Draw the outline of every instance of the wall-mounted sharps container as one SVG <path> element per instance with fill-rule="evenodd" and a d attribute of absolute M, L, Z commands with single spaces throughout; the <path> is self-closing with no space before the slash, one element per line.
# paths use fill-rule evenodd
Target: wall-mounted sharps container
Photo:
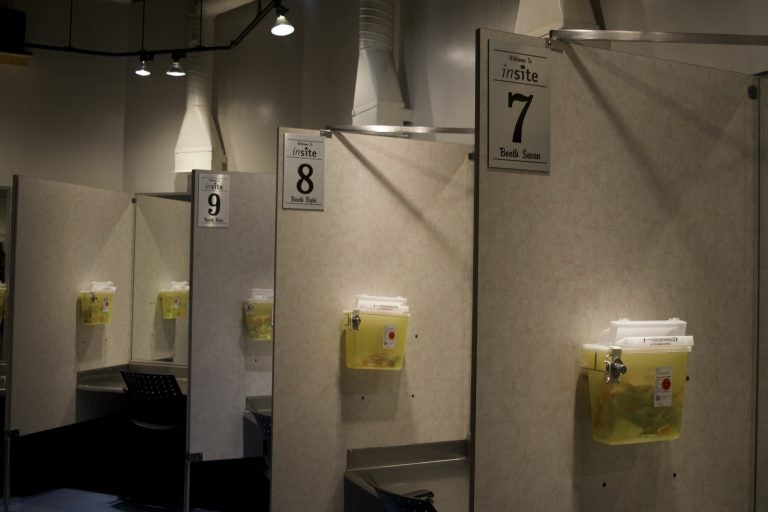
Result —
<path fill-rule="evenodd" d="M 680 435 L 682 426 L 684 391 L 687 369 L 687 360 L 693 346 L 693 336 L 685 336 L 686 322 L 674 318 L 666 321 L 633 321 L 626 319 L 611 322 L 610 327 L 602 332 L 597 343 L 583 345 L 581 352 L 581 367 L 587 370 L 588 376 L 593 440 L 611 445 L 629 444 L 677 439 Z"/>
<path fill-rule="evenodd" d="M 273 339 L 273 319 L 274 289 L 252 289 L 251 297 L 244 302 L 243 311 L 244 329 L 248 340 L 257 340 L 268 341 Z"/>
<path fill-rule="evenodd" d="M 179 282 L 171 281 L 170 288 L 162 291 L 159 293 L 161 304 L 162 318 L 168 320 L 173 320 L 183 317 L 187 314 L 189 299 L 189 283 L 186 281 Z"/>
<path fill-rule="evenodd" d="M 110 323 L 112 316 L 112 304 L 116 288 L 111 281 L 106 282 L 91 282 L 86 289 L 80 292 L 79 299 L 81 310 L 81 316 L 84 324 L 89 325 L 98 325 Z"/>
<path fill-rule="evenodd" d="M 404 360 L 409 310 L 406 299 L 402 297 L 386 297 L 363 295 L 357 295 L 355 308 L 344 312 L 344 331 L 346 362 L 347 367 L 353 369 L 386 370 L 401 370 Z"/>
<path fill-rule="evenodd" d="M 1 322 L 4 318 L 6 303 L 7 288 L 6 284 L 0 281 L 0 320 Z"/>

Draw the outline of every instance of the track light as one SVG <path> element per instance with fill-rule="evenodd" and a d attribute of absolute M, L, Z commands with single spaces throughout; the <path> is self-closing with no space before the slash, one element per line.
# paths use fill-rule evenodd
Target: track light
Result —
<path fill-rule="evenodd" d="M 141 61 L 141 65 L 133 72 L 137 75 L 143 77 L 151 75 L 151 71 L 149 69 L 146 64 L 146 61 Z"/>
<path fill-rule="evenodd" d="M 145 77 L 151 75 L 151 71 L 147 65 L 147 62 L 154 59 L 153 55 L 145 52 L 141 52 L 139 57 L 140 61 L 140 65 L 134 72 L 137 76 Z"/>
<path fill-rule="evenodd" d="M 278 0 L 275 5 L 277 16 L 275 23 L 271 29 L 271 33 L 276 36 L 286 36 L 292 34 L 295 30 L 292 24 L 287 19 L 285 15 L 288 11 Z"/>
<path fill-rule="evenodd" d="M 185 71 L 179 62 L 181 58 L 185 56 L 184 53 L 177 52 L 173 52 L 172 55 L 173 63 L 166 72 L 167 76 L 177 77 L 181 77 L 186 75 Z"/>

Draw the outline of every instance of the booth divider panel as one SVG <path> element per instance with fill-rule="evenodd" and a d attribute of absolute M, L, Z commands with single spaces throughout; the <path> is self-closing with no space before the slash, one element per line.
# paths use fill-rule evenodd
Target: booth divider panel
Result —
<path fill-rule="evenodd" d="M 12 295 L 11 404 L 10 426 L 24 435 L 73 423 L 77 420 L 76 397 L 77 372 L 91 369 L 128 363 L 130 358 L 134 219 L 131 194 L 20 176 L 15 176 L 14 231 L 11 291 Z M 90 281 L 113 281 L 117 289 L 112 305 L 113 309 L 111 322 L 105 325 L 84 325 L 79 317 L 78 294 Z"/>
<path fill-rule="evenodd" d="M 272 384 L 272 341 L 247 341 L 243 326 L 243 302 L 251 296 L 251 288 L 272 288 L 274 284 L 275 224 L 275 176 L 268 174 L 228 172 L 230 189 L 229 196 L 229 226 L 225 228 L 197 227 L 196 213 L 200 199 L 195 185 L 192 213 L 193 219 L 192 249 L 190 379 L 190 401 L 189 452 L 202 453 L 204 461 L 243 458 L 243 440 L 245 397 L 270 395 Z"/>
<path fill-rule="evenodd" d="M 753 488 L 756 231 L 755 102 L 748 98 L 749 76 L 587 47 L 560 45 L 561 51 L 551 51 L 551 172 L 544 174 L 488 170 L 486 156 L 487 96 L 483 85 L 478 101 L 480 135 L 476 362 L 475 465 L 474 511 L 518 510 L 650 511 L 751 510 Z M 673 316 L 686 320 L 696 344 L 689 358 L 682 436 L 675 441 L 611 447 L 593 442 L 585 378 L 576 367 L 580 344 L 594 341 L 611 319 L 666 319 Z M 481 30 L 478 43 L 486 49 L 488 38 L 544 46 L 541 40 Z M 478 67 L 481 86 L 488 69 L 482 51 Z"/>
<path fill-rule="evenodd" d="M 277 232 L 272 497 L 272 512 L 304 510 L 335 512 L 343 509 L 343 484 L 347 449 L 462 439 L 468 434 L 471 354 L 472 210 L 472 164 L 469 159 L 470 146 L 373 136 L 336 133 L 325 141 L 325 211 L 290 210 L 277 206 Z M 407 297 L 410 310 L 404 368 L 400 371 L 351 370 L 344 367 L 342 335 L 342 311 L 353 308 L 356 293 Z M 281 128 L 278 156 L 278 201 L 282 202 L 284 133 L 318 133 Z"/>
<path fill-rule="evenodd" d="M 768 507 L 768 409 L 765 405 L 768 401 L 768 331 L 763 327 L 768 319 L 768 263 L 768 209 L 764 205 L 768 204 L 768 182 L 766 178 L 768 170 L 768 127 L 763 125 L 768 122 L 768 81 L 762 77 L 759 81 L 760 91 L 760 137 L 759 141 L 760 149 L 760 229 L 759 239 L 760 243 L 759 280 L 758 288 L 760 293 L 758 319 L 759 327 L 759 351 L 757 355 L 758 359 L 759 371 L 757 377 L 758 389 L 756 423 L 756 504 L 755 511 Z"/>

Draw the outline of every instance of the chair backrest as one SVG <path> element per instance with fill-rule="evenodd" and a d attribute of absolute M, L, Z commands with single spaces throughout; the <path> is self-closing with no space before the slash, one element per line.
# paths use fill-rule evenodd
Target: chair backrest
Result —
<path fill-rule="evenodd" d="M 122 376 L 128 390 L 137 400 L 142 401 L 153 402 L 167 400 L 183 395 L 174 374 L 153 374 L 125 371 L 121 371 Z"/>
<path fill-rule="evenodd" d="M 433 492 L 426 490 L 420 490 L 405 494 L 398 494 L 387 490 L 380 487 L 373 477 L 369 475 L 365 475 L 364 480 L 374 488 L 381 504 L 383 505 L 385 512 L 438 512 L 432 503 Z"/>
<path fill-rule="evenodd" d="M 126 394 L 128 398 L 128 413 L 133 423 L 139 426 L 152 429 L 160 429 L 179 428 L 186 424 L 186 398 L 182 393 L 175 376 L 170 374 L 150 374 L 137 372 L 121 371 L 122 376 L 126 386 Z"/>

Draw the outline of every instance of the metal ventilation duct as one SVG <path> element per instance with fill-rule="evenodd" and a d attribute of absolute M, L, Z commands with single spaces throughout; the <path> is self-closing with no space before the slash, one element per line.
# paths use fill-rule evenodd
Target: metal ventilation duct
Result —
<path fill-rule="evenodd" d="M 549 35 L 549 31 L 564 28 L 571 28 L 598 29 L 596 18 L 604 23 L 599 0 L 519 0 L 517 16 L 514 32 L 520 34 L 536 37 L 545 37 Z"/>
<path fill-rule="evenodd" d="M 213 52 L 192 52 L 187 55 L 184 64 L 187 75 L 187 106 L 175 150 L 175 172 L 189 172 L 194 169 L 207 170 L 226 170 L 226 158 L 220 133 L 212 113 L 213 63 Z M 193 3 L 189 18 L 189 30 L 191 46 L 213 41 L 214 37 L 216 16 L 248 4 L 253 0 L 207 0 L 203 3 L 202 22 L 201 21 L 200 0 Z"/>
<path fill-rule="evenodd" d="M 412 119 L 412 111 L 405 108 L 394 58 L 395 24 L 395 0 L 359 0 L 359 54 L 353 111 L 353 125 L 400 125 Z"/>

